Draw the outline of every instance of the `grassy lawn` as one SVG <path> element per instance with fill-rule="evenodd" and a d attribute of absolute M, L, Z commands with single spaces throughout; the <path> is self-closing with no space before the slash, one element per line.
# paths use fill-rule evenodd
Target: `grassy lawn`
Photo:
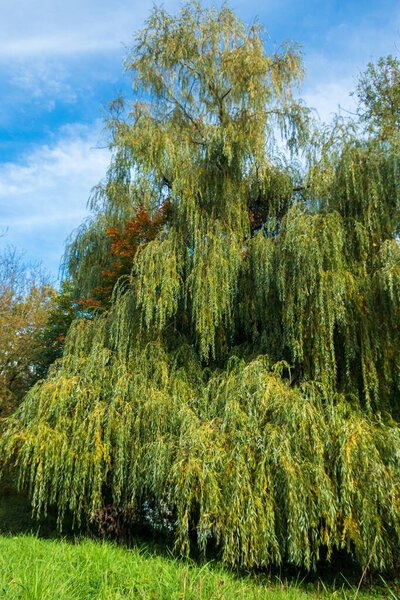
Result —
<path fill-rule="evenodd" d="M 31 510 L 26 498 L 18 494 L 10 487 L 3 488 L 0 492 L 0 600 L 115 600 L 119 599 L 212 600 L 318 600 L 339 599 L 353 600 L 356 592 L 353 579 L 351 586 L 339 572 L 336 578 L 336 587 L 332 588 L 316 577 L 302 583 L 293 578 L 288 580 L 263 574 L 244 576 L 224 568 L 217 563 L 200 564 L 180 560 L 168 554 L 167 550 L 160 551 L 148 544 L 131 549 L 109 543 L 84 538 L 74 542 L 71 530 L 68 534 L 69 541 L 59 538 L 56 529 L 54 515 L 38 521 L 31 518 Z M 379 588 L 369 589 L 367 584 L 361 590 L 356 600 L 396 599 L 395 590 L 386 589 L 383 585 Z"/>
<path fill-rule="evenodd" d="M 215 565 L 207 564 L 200 566 L 193 563 L 189 564 L 172 557 L 157 555 L 143 548 L 126 549 L 113 544 L 86 539 L 75 543 L 54 539 L 41 539 L 32 535 L 21 535 L 16 537 L 0 536 L 0 598 L 7 600 L 21 599 L 26 600 L 112 600 L 132 598 L 144 599 L 187 600 L 244 600 L 263 599 L 274 600 L 337 599 L 344 598 L 349 600 L 354 598 L 355 589 L 345 585 L 340 589 L 328 590 L 321 584 L 308 584 L 290 583 L 264 576 L 237 576 L 232 572 Z M 397 597 L 390 590 L 384 588 L 380 591 L 361 591 L 358 600 Z"/>

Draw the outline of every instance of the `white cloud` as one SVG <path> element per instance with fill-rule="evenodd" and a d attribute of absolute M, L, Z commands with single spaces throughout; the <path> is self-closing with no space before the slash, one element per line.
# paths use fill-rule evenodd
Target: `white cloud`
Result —
<path fill-rule="evenodd" d="M 38 103 L 47 111 L 53 111 L 58 101 L 68 104 L 76 102 L 82 88 L 89 89 L 91 84 L 112 80 L 121 75 L 123 58 L 126 53 L 124 44 L 129 46 L 133 40 L 132 34 L 141 27 L 152 6 L 151 0 L 145 0 L 141 3 L 129 0 L 115 0 L 111 3 L 105 0 L 50 0 L 2 0 L 2 16 L 0 20 L 0 84 L 7 88 L 7 94 L 21 105 L 28 101 Z M 1 120 L 6 119 L 11 107 L 6 105 Z"/>
<path fill-rule="evenodd" d="M 50 34 L 46 34 L 34 36 L 30 36 L 17 39 L 4 39 L 0 41 L 0 59 L 19 58 L 31 58 L 35 56 L 52 55 L 71 55 L 85 52 L 104 51 L 111 49 L 118 49 L 120 45 L 119 39 L 115 39 L 115 35 L 110 38 L 109 36 L 94 36 L 86 35 L 82 32 L 70 32 L 72 33 L 58 35 Z"/>
<path fill-rule="evenodd" d="M 52 61 L 39 61 L 34 65 L 24 62 L 20 62 L 13 67 L 11 78 L 11 83 L 22 90 L 29 95 L 31 103 L 34 100 L 39 101 L 49 110 L 53 109 L 55 105 L 55 99 L 62 98 L 64 102 L 71 103 L 77 101 L 77 92 L 69 82 L 68 84 L 69 73 L 62 64 Z"/>
<path fill-rule="evenodd" d="M 302 95 L 308 105 L 316 109 L 322 120 L 329 121 L 333 113 L 337 113 L 340 107 L 345 115 L 346 111 L 355 112 L 357 105 L 356 96 L 350 96 L 350 92 L 355 92 L 360 74 L 364 71 L 368 62 L 375 61 L 381 56 L 392 54 L 398 55 L 396 44 L 400 34 L 400 11 L 397 7 L 393 12 L 391 21 L 383 24 L 373 23 L 373 14 L 368 13 L 357 21 L 345 22 L 338 22 L 325 31 L 323 41 L 319 47 L 312 43 L 305 55 L 305 62 L 307 70 L 307 75 Z"/>
<path fill-rule="evenodd" d="M 347 115 L 355 112 L 357 107 L 355 98 L 349 94 L 354 88 L 354 81 L 350 78 L 345 78 L 341 80 L 320 80 L 310 84 L 303 95 L 304 100 L 309 107 L 314 108 L 322 121 L 327 122 L 331 121 L 332 117 L 340 111 L 342 115 Z"/>
<path fill-rule="evenodd" d="M 13 243 L 25 249 L 36 259 L 43 259 L 55 273 L 62 254 L 65 240 L 72 230 L 80 224 L 87 214 L 86 204 L 92 187 L 104 177 L 109 160 L 109 150 L 96 148 L 100 135 L 100 124 L 96 123 L 92 128 L 82 126 L 66 127 L 61 131 L 59 139 L 51 145 L 35 147 L 17 163 L 3 163 L 0 175 L 0 212 L 2 216 L 1 229 L 7 228 L 7 236 L 1 239 L 2 243 Z"/>
<path fill-rule="evenodd" d="M 37 2 L 30 0 L 2 0 L 2 18 L 0 22 L 0 60 L 40 57 L 69 56 L 83 53 L 116 50 L 121 49 L 121 43 L 130 43 L 133 33 L 141 25 L 152 7 L 152 2 L 148 0 L 140 3 L 129 0 L 116 0 L 112 3 L 108 1 L 80 0 L 41 0 Z"/>

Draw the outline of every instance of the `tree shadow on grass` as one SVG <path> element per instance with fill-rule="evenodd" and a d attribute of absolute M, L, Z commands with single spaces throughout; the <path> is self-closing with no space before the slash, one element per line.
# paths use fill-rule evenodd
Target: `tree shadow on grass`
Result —
<path fill-rule="evenodd" d="M 32 508 L 28 494 L 18 491 L 13 482 L 3 480 L 0 485 L 0 535 L 15 536 L 33 533 L 41 538 L 53 539 L 57 538 L 75 542 L 81 538 L 112 539 L 127 547 L 143 547 L 150 553 L 169 557 L 173 556 L 171 539 L 145 527 L 136 528 L 131 538 L 122 540 L 115 536 L 102 536 L 95 532 L 92 527 L 74 528 L 72 517 L 67 516 L 63 522 L 61 532 L 57 525 L 57 513 L 55 508 L 50 508 L 47 515 L 36 516 L 32 514 Z M 307 572 L 303 569 L 288 565 L 279 568 L 273 567 L 252 570 L 251 576 L 254 581 L 268 585 L 274 584 L 289 588 L 297 586 L 307 592 L 318 595 L 328 588 L 343 593 L 345 587 L 348 591 L 355 590 L 360 574 L 360 566 L 356 564 L 347 552 L 338 552 L 329 563 L 322 560 L 316 572 Z M 206 557 L 200 555 L 194 546 L 187 564 L 200 565 L 206 561 L 221 566 L 217 548 L 212 548 L 212 543 Z M 382 592 L 379 578 L 369 573 L 364 582 L 363 589 L 367 588 L 374 593 Z M 250 573 L 245 570 L 232 568 L 228 570 L 239 579 L 248 577 Z M 391 581 L 393 575 L 386 574 Z"/>
<path fill-rule="evenodd" d="M 9 535 L 14 536 L 22 534 L 33 533 L 41 537 L 52 538 L 60 537 L 67 538 L 74 535 L 72 528 L 72 522 L 67 517 L 62 533 L 57 529 L 57 515 L 54 510 L 50 510 L 46 516 L 42 515 L 38 518 L 32 514 L 32 506 L 27 493 L 19 492 L 11 480 L 1 481 L 0 488 L 0 535 Z"/>

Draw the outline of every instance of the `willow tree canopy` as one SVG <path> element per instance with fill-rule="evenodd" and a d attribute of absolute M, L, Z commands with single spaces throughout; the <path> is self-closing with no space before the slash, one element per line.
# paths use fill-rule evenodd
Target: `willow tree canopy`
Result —
<path fill-rule="evenodd" d="M 105 182 L 98 186 L 91 201 L 93 216 L 68 247 L 67 260 L 78 297 L 88 297 L 111 262 L 108 227 L 121 227 L 144 207 L 151 216 L 168 202 L 168 217 L 154 238 L 140 240 L 129 273 L 118 280 L 109 310 L 72 326 L 62 360 L 55 363 L 49 375 L 29 392 L 20 410 L 9 420 L 1 441 L 3 463 L 18 470 L 21 485 L 29 487 L 36 511 L 56 503 L 61 519 L 66 510 L 88 518 L 109 498 L 115 506 L 141 514 L 142 505 L 168 510 L 178 550 L 187 551 L 191 531 L 196 530 L 198 543 L 203 550 L 212 537 L 226 562 L 248 567 L 286 561 L 309 567 L 339 547 L 348 547 L 361 563 L 367 559 L 375 542 L 374 565 L 385 569 L 400 559 L 399 346 L 399 156 L 396 129 L 381 137 L 340 123 L 318 133 L 308 111 L 292 94 L 304 75 L 299 47 L 287 43 L 268 52 L 259 25 L 244 26 L 228 8 L 205 10 L 191 2 L 175 17 L 155 8 L 124 64 L 133 81 L 133 102 L 120 98 L 113 102 L 108 122 L 113 158 Z"/>

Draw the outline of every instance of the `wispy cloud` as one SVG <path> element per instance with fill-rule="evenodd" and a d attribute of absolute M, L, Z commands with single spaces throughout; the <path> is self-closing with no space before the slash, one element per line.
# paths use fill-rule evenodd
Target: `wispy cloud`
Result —
<path fill-rule="evenodd" d="M 148 0 L 139 4 L 128 0 L 104 1 L 87 0 L 83 1 L 73 0 L 66 2 L 59 0 L 41 0 L 37 2 L 30 0 L 2 0 L 2 18 L 0 24 L 0 60 L 19 59 L 39 57 L 69 56 L 85 53 L 119 51 L 122 43 L 130 43 L 133 32 L 142 24 L 153 4 Z"/>
<path fill-rule="evenodd" d="M 303 97 L 309 105 L 315 108 L 322 119 L 326 121 L 332 117 L 332 113 L 338 113 L 339 107 L 345 111 L 356 111 L 356 96 L 351 96 L 350 92 L 355 92 L 360 74 L 364 71 L 368 62 L 377 60 L 381 56 L 389 54 L 398 54 L 398 48 L 395 43 L 400 40 L 400 10 L 397 6 L 390 14 L 391 18 L 379 20 L 373 12 L 350 21 L 338 21 L 326 29 L 319 45 L 315 38 L 305 45 L 305 61 L 308 75 L 305 81 Z"/>
<path fill-rule="evenodd" d="M 65 240 L 73 228 L 79 225 L 87 213 L 86 204 L 91 188 L 104 176 L 109 159 L 109 150 L 96 148 L 99 138 L 100 126 L 97 122 L 92 128 L 80 126 L 62 128 L 57 140 L 51 145 L 35 147 L 17 163 L 3 163 L 0 175 L 0 197 L 1 229 L 7 229 L 7 235 L 1 241 L 5 243 L 14 243 L 24 248 L 35 258 L 41 259 L 46 255 L 46 262 L 55 273 L 62 253 Z"/>
<path fill-rule="evenodd" d="M 40 35 L 23 37 L 18 39 L 4 39 L 0 41 L 0 59 L 8 59 L 12 58 L 16 59 L 27 58 L 31 59 L 35 56 L 57 56 L 73 55 L 86 52 L 114 50 L 120 48 L 120 42 L 116 39 L 114 34 L 112 37 L 87 35 L 83 32 L 72 32 L 68 34 L 50 35 Z"/>
<path fill-rule="evenodd" d="M 39 61 L 34 67 L 26 62 L 22 62 L 14 66 L 11 78 L 11 84 L 29 94 L 30 96 L 30 101 L 40 101 L 46 105 L 48 109 L 53 109 L 56 99 L 62 98 L 64 103 L 74 103 L 77 99 L 77 92 L 72 85 L 68 82 L 69 74 L 64 65 L 53 61 Z"/>
<path fill-rule="evenodd" d="M 109 89 L 106 101 L 114 95 L 109 82 L 114 82 L 121 77 L 123 56 L 126 52 L 124 44 L 129 46 L 133 39 L 132 35 L 142 24 L 152 4 L 147 0 L 140 4 L 126 0 L 116 0 L 112 3 L 104 0 L 70 0 L 66 2 L 59 0 L 3 0 L 0 24 L 0 90 L 2 97 L 2 110 L 0 116 L 0 125 L 9 130 L 11 122 L 15 127 L 14 115 L 24 110 L 28 116 L 30 107 L 34 105 L 35 111 L 42 111 L 44 121 L 47 113 L 57 110 L 61 116 L 60 106 L 68 110 L 71 104 L 78 103 L 83 107 L 87 97 L 91 95 L 95 87 L 97 95 L 100 88 Z M 84 115 L 78 116 L 75 108 L 75 118 L 87 119 Z M 103 99 L 98 99 L 98 108 Z M 29 115 L 24 121 L 28 123 Z"/>
<path fill-rule="evenodd" d="M 333 81 L 322 82 L 311 87 L 303 96 L 307 105 L 315 110 L 320 120 L 326 123 L 330 122 L 335 114 L 350 115 L 355 112 L 357 108 L 355 98 L 348 95 L 351 88 L 349 80 L 345 79 L 342 81 Z"/>

